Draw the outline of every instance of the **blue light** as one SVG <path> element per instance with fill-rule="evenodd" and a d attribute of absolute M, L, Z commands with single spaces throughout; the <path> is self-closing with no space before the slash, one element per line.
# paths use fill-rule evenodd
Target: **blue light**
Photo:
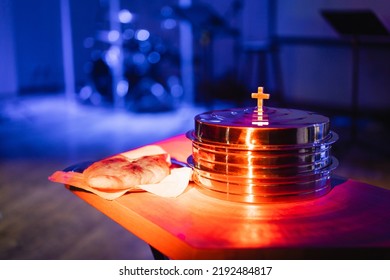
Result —
<path fill-rule="evenodd" d="M 182 96 L 184 92 L 183 87 L 181 85 L 177 84 L 173 86 L 172 86 L 170 90 L 172 96 L 177 98 Z"/>
<path fill-rule="evenodd" d="M 119 21 L 122 23 L 127 24 L 125 23 L 129 23 L 131 22 L 133 18 L 133 14 L 128 10 L 127 9 L 123 9 L 119 12 L 118 17 Z"/>
<path fill-rule="evenodd" d="M 132 39 L 134 37 L 134 33 L 135 33 L 133 29 L 128 29 L 124 30 L 122 37 L 123 35 L 123 39 L 128 40 Z"/>
<path fill-rule="evenodd" d="M 160 57 L 161 57 L 159 53 L 157 52 L 152 52 L 148 55 L 148 59 L 147 57 L 148 61 L 152 64 L 155 64 L 159 62 L 160 61 Z"/>
<path fill-rule="evenodd" d="M 169 6 L 165 6 L 163 7 L 162 7 L 160 11 L 161 15 L 165 17 L 169 17 L 173 16 L 173 9 Z"/>
<path fill-rule="evenodd" d="M 151 87 L 151 91 L 153 95 L 157 96 L 161 96 L 163 95 L 165 91 L 163 86 L 159 83 L 154 83 Z"/>
<path fill-rule="evenodd" d="M 167 19 L 162 22 L 162 28 L 165 29 L 169 30 L 174 29 L 177 25 L 177 24 L 176 20 L 172 19 Z"/>
<path fill-rule="evenodd" d="M 86 100 L 90 98 L 92 96 L 93 92 L 93 91 L 92 87 L 87 85 L 87 86 L 82 87 L 79 93 L 79 95 L 82 100 Z"/>
<path fill-rule="evenodd" d="M 107 37 L 108 37 L 108 41 L 110 42 L 114 42 L 118 40 L 120 36 L 120 33 L 116 30 L 111 30 L 110 32 L 109 30 Z"/>
<path fill-rule="evenodd" d="M 140 41 L 145 41 L 149 39 L 150 35 L 149 31 L 145 29 L 140 29 L 136 31 L 135 38 Z"/>
<path fill-rule="evenodd" d="M 105 55 L 105 59 L 107 63 L 111 66 L 117 65 L 118 61 L 119 61 L 119 57 L 121 53 L 121 52 L 120 48 L 116 46 L 112 46 L 106 53 Z"/>
<path fill-rule="evenodd" d="M 125 80 L 120 80 L 117 85 L 117 94 L 122 97 L 126 95 L 127 94 L 129 85 L 127 81 Z"/>
<path fill-rule="evenodd" d="M 141 52 L 146 53 L 150 52 L 152 48 L 152 44 L 148 41 L 142 41 L 139 43 L 139 47 L 138 47 Z"/>
<path fill-rule="evenodd" d="M 137 53 L 133 55 L 133 63 L 136 65 L 140 65 L 144 63 L 145 63 L 145 61 L 146 59 L 144 54 L 140 53 Z"/>

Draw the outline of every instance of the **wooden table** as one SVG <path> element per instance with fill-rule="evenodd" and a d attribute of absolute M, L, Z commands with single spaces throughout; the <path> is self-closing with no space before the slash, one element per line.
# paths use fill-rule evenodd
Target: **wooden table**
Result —
<path fill-rule="evenodd" d="M 390 191 L 363 183 L 351 180 L 333 179 L 334 189 L 326 196 L 309 201 L 272 204 L 247 204 L 225 201 L 210 197 L 200 191 L 192 182 L 183 194 L 176 198 L 162 198 L 147 192 L 129 193 L 113 201 L 104 200 L 96 195 L 74 188 L 70 188 L 73 193 L 118 223 L 170 259 L 372 259 L 390 259 Z M 191 152 L 191 141 L 181 135 L 157 143 L 178 160 L 186 161 Z"/>

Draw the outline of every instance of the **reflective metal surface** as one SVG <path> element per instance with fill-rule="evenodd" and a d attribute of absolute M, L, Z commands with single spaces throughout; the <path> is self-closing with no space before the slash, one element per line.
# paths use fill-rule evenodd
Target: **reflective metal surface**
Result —
<path fill-rule="evenodd" d="M 187 161 L 194 171 L 194 181 L 199 185 L 199 189 L 214 197 L 241 202 L 257 203 L 278 202 L 305 199 L 323 195 L 330 191 L 330 185 L 331 171 L 338 166 L 337 160 L 331 156 L 331 146 L 338 138 L 337 134 L 330 131 L 329 118 L 315 113 L 297 110 L 264 107 L 260 115 L 256 108 L 246 108 L 214 111 L 200 114 L 195 117 L 195 129 L 187 132 L 187 136 L 192 142 L 193 152 Z"/>
<path fill-rule="evenodd" d="M 252 203 L 278 203 L 295 202 L 300 200 L 304 200 L 317 198 L 327 194 L 331 191 L 330 178 L 325 178 L 321 184 L 309 184 L 309 191 L 301 193 L 278 193 L 274 191 L 272 193 L 268 194 L 259 195 L 251 193 L 242 193 L 238 194 L 227 191 L 216 191 L 213 187 L 207 188 L 204 181 L 200 181 L 197 177 L 195 181 L 198 185 L 200 191 L 212 197 L 216 198 L 235 202 Z M 211 182 L 211 185 L 214 186 L 215 182 Z"/>
<path fill-rule="evenodd" d="M 322 160 L 330 156 L 330 147 L 325 148 L 325 149 L 310 153 L 291 153 L 281 154 L 263 153 L 251 151 L 244 153 L 239 153 L 229 152 L 225 153 L 221 152 L 206 150 L 193 144 L 193 156 L 195 161 L 208 161 L 212 163 L 237 164 L 260 165 L 297 165 L 311 163 Z"/>
<path fill-rule="evenodd" d="M 280 174 L 273 174 L 276 176 L 265 176 L 261 174 L 250 173 L 237 175 L 229 174 L 224 173 L 226 172 L 220 172 L 200 169 L 195 166 L 193 160 L 192 162 L 192 157 L 188 157 L 188 164 L 192 167 L 195 175 L 198 174 L 201 176 L 231 183 L 241 183 L 242 185 L 251 184 L 259 184 L 276 185 L 280 184 L 301 182 L 313 180 L 317 180 L 319 178 L 329 176 L 334 169 L 338 166 L 338 162 L 336 158 L 332 157 L 331 162 L 326 168 L 319 169 L 314 171 L 291 175 L 285 174 L 284 176 Z"/>
<path fill-rule="evenodd" d="M 250 164 L 246 165 L 242 164 L 233 164 L 219 163 L 207 161 L 200 160 L 194 161 L 194 167 L 206 171 L 210 171 L 219 172 L 228 175 L 235 175 L 239 176 L 245 174 L 250 174 L 254 177 L 258 177 L 265 178 L 270 177 L 277 178 L 287 176 L 298 176 L 299 174 L 319 170 L 326 167 L 330 164 L 330 158 L 325 158 L 324 160 L 318 161 L 310 164 L 294 165 L 260 165 Z"/>
<path fill-rule="evenodd" d="M 249 136 L 248 140 L 246 141 L 250 144 L 235 144 L 224 142 L 218 142 L 206 140 L 204 137 L 200 138 L 195 135 L 204 133 L 200 132 L 196 132 L 196 130 L 191 130 L 186 133 L 187 138 L 188 138 L 199 145 L 215 149 L 229 149 L 250 151 L 253 150 L 271 150 L 275 152 L 279 150 L 298 150 L 304 152 L 302 149 L 309 149 L 307 151 L 320 148 L 333 143 L 338 140 L 338 136 L 334 131 L 329 131 L 328 135 L 321 141 L 317 141 L 312 143 L 294 144 L 280 144 L 281 140 L 278 141 L 274 144 L 261 144 L 257 145 L 251 144 L 249 142 L 256 142 L 249 139 L 256 135 Z M 231 133 L 232 131 L 230 128 L 227 133 Z M 261 135 L 261 130 L 256 133 Z M 241 130 L 245 130 L 243 127 Z M 264 132 L 267 134 L 267 131 Z M 282 135 L 279 137 L 283 137 Z"/>
<path fill-rule="evenodd" d="M 252 108 L 243 108 L 213 111 L 200 114 L 195 117 L 195 132 L 194 139 L 201 142 L 221 143 L 231 145 L 244 145 L 248 147 L 267 145 L 291 145 L 312 144 L 323 140 L 329 135 L 329 118 L 310 112 L 291 109 L 263 107 L 263 112 L 259 117 L 256 106 Z"/>

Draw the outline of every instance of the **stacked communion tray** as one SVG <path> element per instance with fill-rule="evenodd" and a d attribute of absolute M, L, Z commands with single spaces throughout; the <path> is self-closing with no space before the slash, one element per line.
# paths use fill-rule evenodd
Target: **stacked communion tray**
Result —
<path fill-rule="evenodd" d="M 331 146 L 338 138 L 336 134 L 330 130 L 329 118 L 312 112 L 282 108 L 262 107 L 262 100 L 258 99 L 258 107 L 210 111 L 195 116 L 195 129 L 187 132 L 187 136 L 192 142 L 192 155 L 188 158 L 188 162 L 193 168 L 193 178 L 201 191 L 211 196 L 225 200 L 252 203 L 284 202 L 315 198 L 327 194 L 331 189 L 331 171 L 337 166 L 338 162 L 331 154 Z M 262 88 L 258 88 L 264 98 L 268 96 L 262 93 Z M 254 93 L 251 97 L 258 97 Z"/>

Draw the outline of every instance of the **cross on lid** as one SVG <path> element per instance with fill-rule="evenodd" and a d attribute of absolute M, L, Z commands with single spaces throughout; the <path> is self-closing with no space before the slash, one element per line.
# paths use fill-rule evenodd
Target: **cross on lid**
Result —
<path fill-rule="evenodd" d="M 258 92 L 256 93 L 252 93 L 251 97 L 254 98 L 258 99 L 257 100 L 258 113 L 259 113 L 260 115 L 263 110 L 263 100 L 265 99 L 269 99 L 270 95 L 265 93 L 263 93 L 263 87 L 258 87 Z"/>

